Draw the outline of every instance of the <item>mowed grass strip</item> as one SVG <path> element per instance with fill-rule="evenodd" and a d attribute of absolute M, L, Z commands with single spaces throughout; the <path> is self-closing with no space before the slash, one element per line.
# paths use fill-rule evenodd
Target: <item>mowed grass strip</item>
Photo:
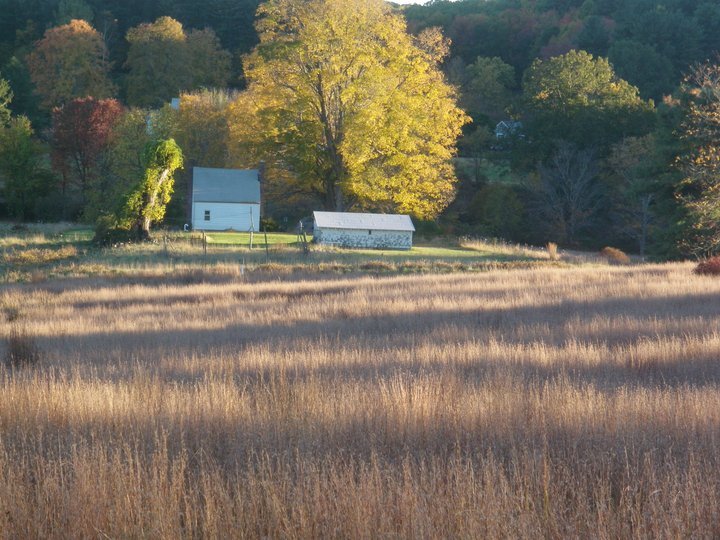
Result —
<path fill-rule="evenodd" d="M 720 504 L 720 316 L 717 310 L 720 280 L 693 275 L 689 264 L 620 268 L 541 269 L 446 275 L 310 279 L 258 282 L 120 284 L 103 278 L 7 287 L 0 294 L 4 317 L 0 329 L 5 339 L 20 331 L 39 356 L 31 366 L 0 368 L 0 530 L 12 537 L 403 537 L 714 537 L 720 534 L 716 511 Z"/>

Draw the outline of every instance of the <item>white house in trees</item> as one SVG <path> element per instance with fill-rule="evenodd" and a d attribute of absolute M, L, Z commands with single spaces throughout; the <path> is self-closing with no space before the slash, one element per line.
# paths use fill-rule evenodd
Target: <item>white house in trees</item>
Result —
<path fill-rule="evenodd" d="M 415 228 L 409 215 L 330 212 L 315 211 L 313 214 L 314 220 L 313 238 L 316 243 L 345 247 L 391 249 L 411 249 L 413 233 Z"/>
<path fill-rule="evenodd" d="M 246 170 L 193 167 L 191 219 L 193 230 L 204 230 L 260 231 L 261 175 L 258 169 Z"/>
<path fill-rule="evenodd" d="M 510 120 L 501 120 L 496 126 L 495 131 L 495 135 L 496 139 L 506 139 L 511 137 L 516 136 L 522 137 L 522 133 L 523 126 L 522 122 L 518 121 Z"/>

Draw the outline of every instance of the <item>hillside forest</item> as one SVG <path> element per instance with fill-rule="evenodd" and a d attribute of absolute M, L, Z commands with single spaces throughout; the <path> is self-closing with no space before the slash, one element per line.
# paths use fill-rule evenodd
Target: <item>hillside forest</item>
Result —
<path fill-rule="evenodd" d="M 3 185 L 0 218 L 24 221 L 75 220 L 106 228 L 129 227 L 143 219 L 170 227 L 186 224 L 192 166 L 265 168 L 265 227 L 288 228 L 315 209 L 410 212 L 417 220 L 419 232 L 502 238 L 514 242 L 588 249 L 611 245 L 639 254 L 662 259 L 706 255 L 720 251 L 720 150 L 715 146 L 720 130 L 720 4 L 707 0 L 471 0 L 402 6 L 371 0 L 171 0 L 0 0 L 0 176 Z M 149 189 L 161 190 L 168 207 L 141 208 Z M 153 187 L 153 179 L 173 177 L 175 186 Z"/>

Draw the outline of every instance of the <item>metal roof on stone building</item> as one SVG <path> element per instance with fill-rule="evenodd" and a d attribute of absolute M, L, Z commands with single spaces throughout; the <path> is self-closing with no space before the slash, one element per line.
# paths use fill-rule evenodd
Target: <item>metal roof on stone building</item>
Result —
<path fill-rule="evenodd" d="M 315 227 L 338 229 L 369 230 L 402 231 L 416 231 L 411 219 L 409 215 L 333 212 L 316 211 L 313 212 Z"/>
<path fill-rule="evenodd" d="M 193 167 L 193 202 L 234 203 L 261 203 L 259 170 L 254 169 L 245 170 Z"/>

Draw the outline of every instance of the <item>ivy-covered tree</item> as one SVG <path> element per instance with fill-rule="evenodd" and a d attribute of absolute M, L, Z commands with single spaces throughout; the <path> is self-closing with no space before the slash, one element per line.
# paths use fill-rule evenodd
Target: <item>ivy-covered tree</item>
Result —
<path fill-rule="evenodd" d="M 117 215 L 127 193 L 145 174 L 146 164 L 146 148 L 157 140 L 171 138 L 176 112 L 168 106 L 149 114 L 147 110 L 135 108 L 124 109 L 121 114 L 114 123 L 103 153 L 102 166 L 102 173 L 94 178 L 88 191 L 83 216 L 89 222 L 96 222 L 102 217 L 112 217 L 109 221 L 105 219 L 105 225 L 112 228 L 116 226 Z"/>
<path fill-rule="evenodd" d="M 175 171 L 183 166 L 183 158 L 181 149 L 172 138 L 155 142 L 148 145 L 145 155 L 145 172 L 143 177 L 132 186 L 124 198 L 118 218 L 118 224 L 121 228 L 131 231 L 138 240 L 144 240 L 149 238 L 151 226 L 164 218 L 166 207 L 171 198 L 173 192 Z"/>

